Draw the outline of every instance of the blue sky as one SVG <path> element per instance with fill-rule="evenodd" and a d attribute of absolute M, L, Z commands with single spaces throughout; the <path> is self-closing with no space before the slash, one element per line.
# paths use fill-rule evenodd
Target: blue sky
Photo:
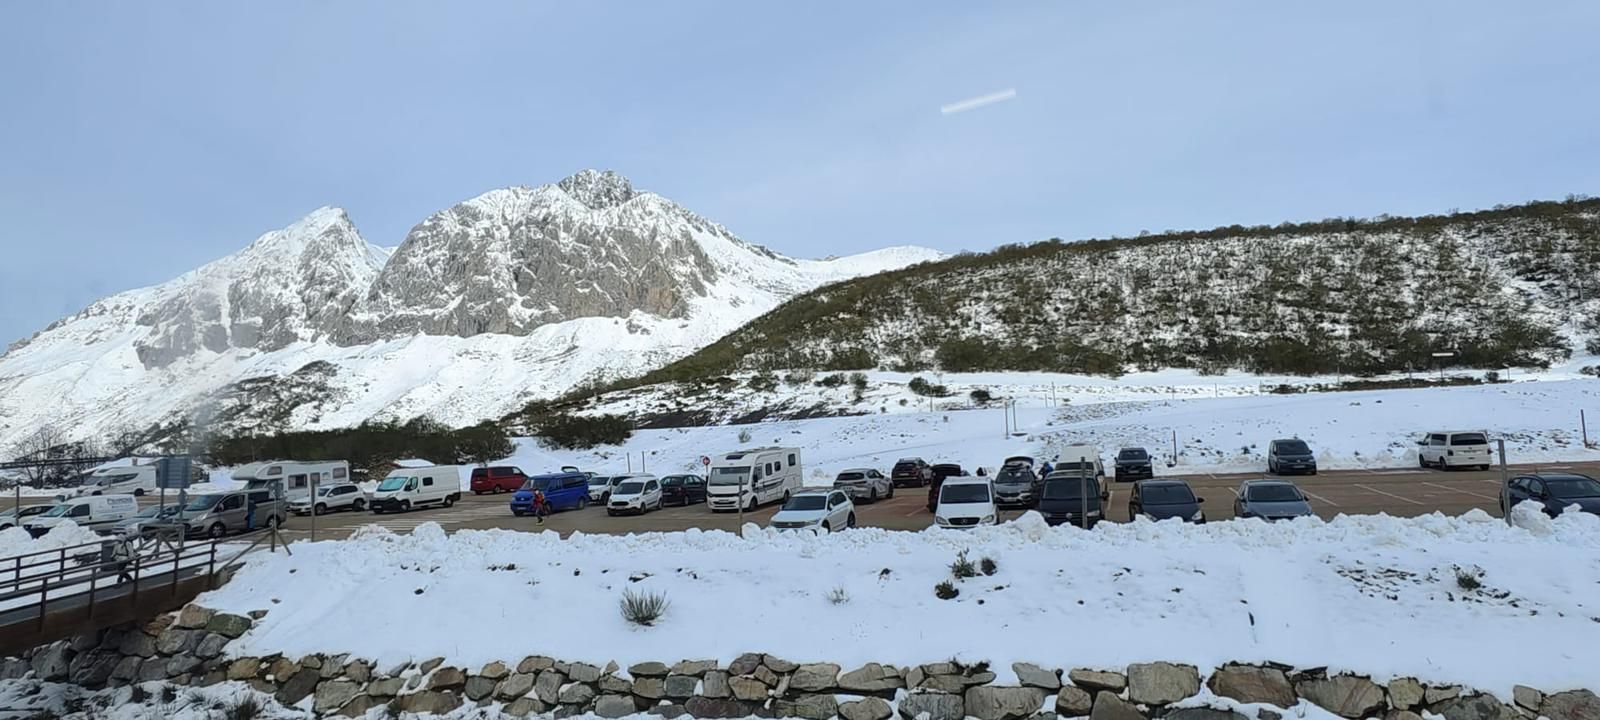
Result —
<path fill-rule="evenodd" d="M 369 241 L 394 246 L 427 214 L 495 187 L 551 182 L 585 167 L 612 168 L 755 241 L 796 256 L 843 254 L 894 244 L 919 244 L 951 251 L 1058 237 L 1069 239 L 1224 224 L 1445 211 L 1600 191 L 1600 3 L 1344 2 L 1323 4 L 1218 2 L 415 3 L 342 1 L 251 3 L 0 3 L 0 244 L 0 343 L 20 338 L 106 294 L 162 281 L 226 254 L 324 204 L 345 207 Z M 940 105 L 1011 87 L 1015 100 L 945 116 Z"/>

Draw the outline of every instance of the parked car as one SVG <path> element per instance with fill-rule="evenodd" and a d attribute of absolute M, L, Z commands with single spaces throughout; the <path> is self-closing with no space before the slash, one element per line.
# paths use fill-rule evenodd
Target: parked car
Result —
<path fill-rule="evenodd" d="M 1424 468 L 1434 466 L 1443 470 L 1460 467 L 1475 467 L 1481 470 L 1487 470 L 1493 462 L 1493 454 L 1490 447 L 1487 433 L 1482 431 L 1430 431 L 1417 441 L 1419 466 Z"/>
<path fill-rule="evenodd" d="M 770 528 L 788 530 L 807 530 L 832 532 L 854 527 L 856 523 L 855 506 L 847 493 L 837 489 L 806 489 L 792 495 L 768 523 Z"/>
<path fill-rule="evenodd" d="M 1136 481 L 1142 479 L 1153 478 L 1153 465 L 1152 458 L 1144 447 L 1126 447 L 1119 450 L 1114 462 L 1114 479 L 1118 482 Z"/>
<path fill-rule="evenodd" d="M 634 475 L 617 485 L 612 491 L 606 508 L 609 516 L 627 513 L 636 514 L 643 514 L 662 507 L 662 492 L 659 480 L 651 475 Z"/>
<path fill-rule="evenodd" d="M 544 492 L 548 512 L 572 509 L 585 509 L 590 502 L 590 477 L 582 472 L 561 472 L 530 476 L 513 496 L 508 506 L 515 517 L 534 513 L 534 491 Z"/>
<path fill-rule="evenodd" d="M 43 535 L 60 523 L 70 521 L 82 527 L 99 531 L 110 531 L 116 524 L 138 514 L 138 498 L 132 495 L 99 495 L 65 500 L 44 512 L 22 519 L 22 527 L 35 537 Z"/>
<path fill-rule="evenodd" d="M 415 468 L 400 468 L 392 471 L 377 487 L 368 503 L 375 514 L 387 512 L 405 512 L 414 508 L 435 505 L 451 508 L 460 498 L 459 469 L 455 466 L 432 466 Z"/>
<path fill-rule="evenodd" d="M 846 493 L 853 501 L 864 500 L 875 502 L 882 498 L 893 498 L 895 486 L 891 479 L 875 469 L 867 468 L 853 468 L 841 471 L 836 477 L 833 487 Z"/>
<path fill-rule="evenodd" d="M 932 476 L 928 486 L 927 506 L 930 512 L 935 511 L 938 503 L 939 490 L 942 484 L 947 478 L 965 476 L 969 475 L 959 464 L 951 463 L 940 463 L 931 466 Z"/>
<path fill-rule="evenodd" d="M 232 533 L 248 531 L 279 524 L 285 521 L 287 516 L 286 504 L 274 498 L 273 491 L 267 488 L 205 495 L 192 498 L 173 519 L 185 524 L 189 536 L 202 536 L 217 539 Z"/>
<path fill-rule="evenodd" d="M 1306 442 L 1297 438 L 1272 440 L 1269 444 L 1267 463 L 1269 473 L 1277 475 L 1292 474 L 1290 473 L 1317 475 L 1317 462 L 1314 454 Z"/>
<path fill-rule="evenodd" d="M 23 506 L 19 508 L 13 508 L 0 512 L 0 530 L 17 526 L 19 519 L 24 520 L 48 512 L 53 508 L 54 504 L 47 503 Z"/>
<path fill-rule="evenodd" d="M 106 494 L 129 494 L 140 496 L 158 491 L 156 465 L 122 465 L 100 468 L 83 476 L 79 487 L 56 497 L 59 501 L 74 497 L 81 497 Z"/>
<path fill-rule="evenodd" d="M 1002 462 L 1002 467 L 1014 464 L 1024 464 L 1031 468 L 1036 467 L 1035 459 L 1030 456 L 1020 456 L 1009 456 Z"/>
<path fill-rule="evenodd" d="M 1042 488 L 1042 480 L 1035 472 L 1030 463 L 1026 464 L 1009 460 L 993 478 L 996 506 L 1032 507 L 1037 501 L 1039 492 Z"/>
<path fill-rule="evenodd" d="M 1238 490 L 1234 506 L 1234 514 L 1240 518 L 1258 518 L 1273 521 L 1313 515 L 1310 504 L 1303 492 L 1288 480 L 1245 480 Z"/>
<path fill-rule="evenodd" d="M 998 509 L 995 504 L 993 482 L 987 477 L 958 475 L 945 477 L 940 485 L 938 498 L 934 513 L 936 526 L 943 528 L 969 528 L 981 525 L 995 525 L 998 521 Z"/>
<path fill-rule="evenodd" d="M 332 511 L 344 510 L 362 512 L 367 508 L 368 502 L 367 495 L 356 485 L 349 482 L 336 485 L 318 487 L 315 501 L 310 497 L 299 498 L 288 504 L 289 511 L 298 515 L 306 515 L 311 514 L 322 515 Z"/>
<path fill-rule="evenodd" d="M 1206 519 L 1201 505 L 1205 499 L 1196 496 L 1187 482 L 1180 479 L 1148 479 L 1136 482 L 1132 488 L 1128 507 L 1130 519 L 1142 518 L 1158 521 L 1176 517 L 1186 522 L 1204 523 Z"/>
<path fill-rule="evenodd" d="M 685 506 L 706 501 L 706 480 L 703 476 L 691 474 L 681 474 L 661 477 L 662 503 L 668 505 L 680 505 Z"/>
<path fill-rule="evenodd" d="M 132 517 L 115 524 L 113 532 L 118 535 L 129 536 L 143 536 L 153 534 L 155 530 L 163 525 L 169 525 L 177 516 L 180 506 L 173 504 L 167 505 L 152 505 L 142 510 Z"/>
<path fill-rule="evenodd" d="M 892 483 L 898 487 L 919 487 L 926 486 L 932 482 L 933 476 L 932 467 L 920 457 L 909 457 L 898 460 L 891 470 Z"/>
<path fill-rule="evenodd" d="M 1589 476 L 1572 473 L 1539 473 L 1513 477 L 1507 480 L 1501 508 L 1503 514 L 1508 512 L 1507 499 L 1511 508 L 1530 500 L 1539 503 L 1546 514 L 1552 517 L 1558 516 L 1570 506 L 1577 505 L 1583 512 L 1600 515 L 1600 482 Z"/>
<path fill-rule="evenodd" d="M 1092 528 L 1104 518 L 1104 502 L 1109 499 L 1109 491 L 1103 489 L 1098 479 L 1080 474 L 1077 468 L 1069 471 L 1056 471 L 1045 477 L 1037 509 L 1050 525 L 1069 524 L 1075 526 Z"/>
<path fill-rule="evenodd" d="M 1091 477 L 1097 478 L 1105 475 L 1101 456 L 1097 446 L 1083 444 L 1063 447 L 1052 468 L 1052 472 L 1061 472 L 1070 471 L 1076 473 L 1080 467 Z"/>
<path fill-rule="evenodd" d="M 474 468 L 471 472 L 469 484 L 470 490 L 475 494 L 514 492 L 522 488 L 528 478 L 520 468 L 513 466 L 491 466 L 487 467 Z"/>
<path fill-rule="evenodd" d="M 618 476 L 606 476 L 596 475 L 590 477 L 588 481 L 588 494 L 590 502 L 603 504 L 609 500 L 611 490 L 615 486 Z"/>

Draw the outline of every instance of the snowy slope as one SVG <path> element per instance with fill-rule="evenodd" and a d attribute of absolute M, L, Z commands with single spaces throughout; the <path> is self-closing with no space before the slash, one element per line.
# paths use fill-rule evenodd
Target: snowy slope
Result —
<path fill-rule="evenodd" d="M 793 260 L 739 239 L 727 230 L 612 173 L 585 171 L 554 185 L 491 191 L 426 219 L 395 249 L 364 241 L 343 211 L 326 207 L 280 231 L 268 233 L 243 250 L 164 284 L 112 295 L 0 355 L 0 450 L 46 422 L 65 426 L 71 439 L 179 422 L 228 431 L 262 426 L 303 428 L 348 426 L 375 417 L 406 419 L 423 414 L 456 426 L 502 416 L 534 398 L 559 394 L 581 382 L 637 374 L 688 354 L 795 295 L 826 283 L 940 257 L 922 248 L 897 248 L 827 261 Z"/>

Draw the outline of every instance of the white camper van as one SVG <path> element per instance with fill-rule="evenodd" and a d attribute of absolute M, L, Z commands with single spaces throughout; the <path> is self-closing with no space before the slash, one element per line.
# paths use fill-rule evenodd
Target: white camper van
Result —
<path fill-rule="evenodd" d="M 460 473 L 458 466 L 431 466 L 425 467 L 395 469 L 380 483 L 372 494 L 370 505 L 374 513 L 409 511 L 414 508 L 435 505 L 449 507 L 459 500 L 461 492 Z"/>
<path fill-rule="evenodd" d="M 103 495 L 128 494 L 139 496 L 157 491 L 156 464 L 105 467 L 99 468 L 82 477 L 82 485 L 57 499 Z"/>
<path fill-rule="evenodd" d="M 269 489 L 281 481 L 283 488 L 283 499 L 287 502 L 309 497 L 313 480 L 319 487 L 350 482 L 351 478 L 348 463 L 344 461 L 309 462 L 285 461 L 256 462 L 242 466 L 232 473 L 233 480 L 245 483 L 245 489 Z"/>
<path fill-rule="evenodd" d="M 784 501 L 802 488 L 803 479 L 800 449 L 791 447 L 764 447 L 727 453 L 713 458 L 707 489 L 707 505 L 714 511 L 751 510 L 765 503 Z"/>
<path fill-rule="evenodd" d="M 44 534 L 57 525 L 65 521 L 70 521 L 82 527 L 98 530 L 110 530 L 122 521 L 132 517 L 138 513 L 138 499 L 131 495 L 98 495 L 67 500 L 53 507 L 47 512 L 23 519 L 23 527 L 36 537 Z"/>

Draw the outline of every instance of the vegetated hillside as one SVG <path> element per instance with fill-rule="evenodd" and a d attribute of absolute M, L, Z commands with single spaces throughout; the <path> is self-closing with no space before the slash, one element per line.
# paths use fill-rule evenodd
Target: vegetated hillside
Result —
<path fill-rule="evenodd" d="M 796 297 L 693 355 L 634 381 L 638 384 L 713 377 L 740 369 L 1028 370 L 1107 374 L 1169 367 L 1299 374 L 1359 374 L 1431 369 L 1435 352 L 1456 351 L 1451 365 L 1481 368 L 1543 366 L 1570 355 L 1569 336 L 1594 337 L 1600 312 L 1600 200 L 1574 198 L 1469 213 L 1411 218 L 1343 219 L 1268 227 L 1232 227 L 1118 239 L 1015 245 L 832 284 Z"/>

